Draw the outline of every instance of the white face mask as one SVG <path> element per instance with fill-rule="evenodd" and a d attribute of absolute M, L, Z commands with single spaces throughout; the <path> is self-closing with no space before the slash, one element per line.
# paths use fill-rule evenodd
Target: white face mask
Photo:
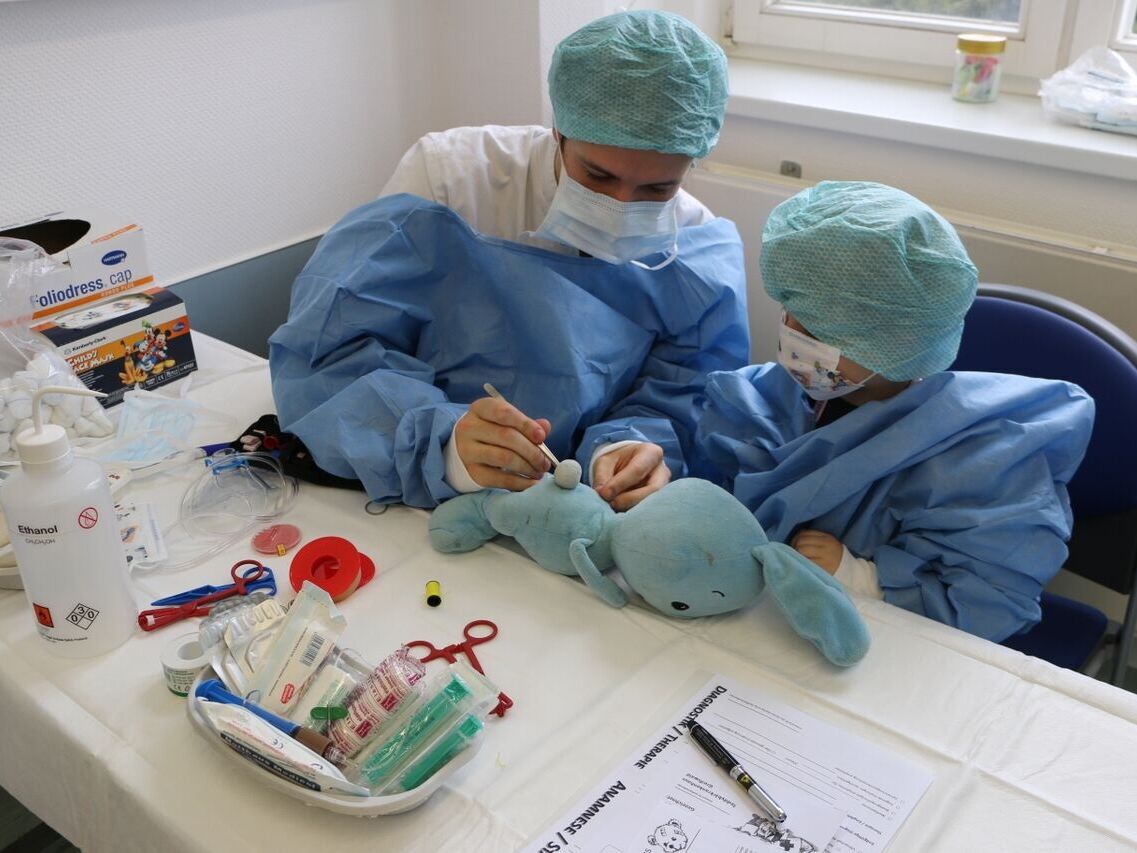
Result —
<path fill-rule="evenodd" d="M 173 457 L 180 452 L 196 450 L 190 435 L 201 422 L 209 425 L 212 420 L 222 435 L 233 431 L 233 420 L 228 416 L 184 398 L 173 398 L 154 392 L 142 390 L 131 390 L 124 395 L 116 439 L 107 446 L 100 445 L 92 456 L 100 461 L 123 464 L 132 469 L 144 468 Z"/>
<path fill-rule="evenodd" d="M 860 382 L 851 382 L 842 375 L 838 368 L 841 352 L 838 348 L 823 343 L 786 325 L 784 315 L 779 331 L 779 348 L 777 360 L 814 401 L 823 401 L 843 396 L 863 387 L 872 374 Z"/>
<path fill-rule="evenodd" d="M 588 189 L 575 180 L 562 167 L 560 179 L 549 211 L 536 235 L 563 243 L 609 263 L 633 263 L 645 269 L 658 270 L 670 264 L 678 256 L 677 195 L 666 202 L 621 202 Z M 669 256 L 658 265 L 648 266 L 635 259 L 666 251 Z"/>

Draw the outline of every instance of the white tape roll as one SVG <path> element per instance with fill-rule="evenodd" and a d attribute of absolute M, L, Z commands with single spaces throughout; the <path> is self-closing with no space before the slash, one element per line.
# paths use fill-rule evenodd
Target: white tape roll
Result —
<path fill-rule="evenodd" d="M 174 639 L 164 649 L 161 658 L 164 675 L 168 689 L 176 695 L 186 696 L 199 673 L 210 663 L 211 656 L 201 645 L 197 631 Z"/>

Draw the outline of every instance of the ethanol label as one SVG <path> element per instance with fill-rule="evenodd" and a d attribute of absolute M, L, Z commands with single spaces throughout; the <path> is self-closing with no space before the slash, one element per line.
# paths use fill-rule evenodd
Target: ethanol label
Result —
<path fill-rule="evenodd" d="M 126 562 L 113 508 L 102 506 L 96 492 L 89 503 L 73 502 L 25 514 L 13 513 L 9 523 L 13 546 L 37 631 L 46 641 L 78 648 L 94 641 L 95 646 L 106 645 L 108 633 L 122 638 L 132 629 L 137 615 L 136 606 L 125 585 L 108 578 L 109 569 L 126 575 Z M 109 566 L 96 555 L 123 554 L 121 566 Z"/>

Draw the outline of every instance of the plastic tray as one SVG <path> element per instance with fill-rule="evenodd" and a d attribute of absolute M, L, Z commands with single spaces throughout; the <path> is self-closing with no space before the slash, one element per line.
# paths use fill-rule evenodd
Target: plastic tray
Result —
<path fill-rule="evenodd" d="M 479 732 L 470 745 L 427 781 L 413 790 L 386 796 L 358 797 L 335 793 L 314 791 L 289 782 L 261 768 L 226 745 L 216 734 L 198 708 L 202 700 L 195 698 L 196 688 L 201 681 L 218 676 L 208 666 L 197 678 L 187 698 L 186 706 L 189 719 L 198 732 L 216 749 L 267 785 L 310 806 L 359 817 L 374 817 L 408 811 L 422 804 L 455 772 L 473 759 L 480 750 L 484 740 L 484 732 Z"/>

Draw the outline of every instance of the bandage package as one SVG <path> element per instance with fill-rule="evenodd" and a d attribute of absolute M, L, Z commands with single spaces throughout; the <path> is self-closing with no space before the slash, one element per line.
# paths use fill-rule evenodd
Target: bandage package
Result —
<path fill-rule="evenodd" d="M 144 290 L 134 290 L 57 314 L 32 328 L 51 342 L 87 387 L 108 395 L 100 401 L 108 408 L 121 402 L 126 391 L 132 388 L 152 389 L 180 378 L 197 368 L 188 319 L 183 301 L 172 292 L 160 287 L 152 287 Z"/>
<path fill-rule="evenodd" d="M 151 284 L 153 279 L 146 252 L 142 228 L 128 219 L 101 211 L 91 211 L 82 215 L 64 212 L 54 212 L 22 222 L 0 226 L 0 237 L 13 237 L 35 243 L 60 263 L 57 270 L 37 281 L 33 299 L 35 306 L 34 318 L 39 318 L 103 300 L 111 296 Z"/>

